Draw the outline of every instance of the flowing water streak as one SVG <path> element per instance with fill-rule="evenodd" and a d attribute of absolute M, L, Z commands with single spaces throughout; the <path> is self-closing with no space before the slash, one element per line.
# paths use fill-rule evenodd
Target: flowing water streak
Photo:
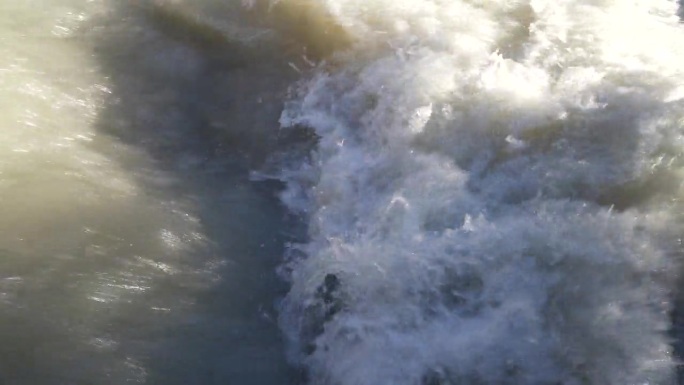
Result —
<path fill-rule="evenodd" d="M 257 65 L 238 69 L 242 52 L 230 51 L 232 33 L 251 32 L 226 16 L 226 22 L 237 30 L 224 32 L 192 14 L 155 13 L 141 1 L 0 0 L 0 297 L 0 383 L 47 385 L 70 384 L 223 384 L 236 381 L 242 384 L 288 383 L 290 373 L 285 364 L 271 305 L 280 288 L 273 271 L 279 254 L 281 213 L 272 192 L 248 182 L 241 152 L 257 148 L 257 138 L 245 134 L 267 124 L 277 125 L 278 74 Z M 259 107 L 257 115 L 235 110 L 236 106 L 246 109 Z"/>
<path fill-rule="evenodd" d="M 293 286 L 282 304 L 280 322 L 291 343 L 293 360 L 307 367 L 313 384 L 670 384 L 674 382 L 674 355 L 667 336 L 676 271 L 681 250 L 684 166 L 684 33 L 674 1 L 629 1 L 323 0 L 315 2 L 281 0 L 278 4 L 315 9 L 326 21 L 312 24 L 313 35 L 323 36 L 316 26 L 333 22 L 351 43 L 324 62 L 300 87 L 280 119 L 284 127 L 311 127 L 320 139 L 308 159 L 281 172 L 288 185 L 282 201 L 309 220 L 308 242 L 291 248 L 287 270 Z"/>

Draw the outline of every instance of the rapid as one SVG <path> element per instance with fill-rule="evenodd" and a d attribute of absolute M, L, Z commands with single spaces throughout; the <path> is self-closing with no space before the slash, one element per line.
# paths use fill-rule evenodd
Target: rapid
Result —
<path fill-rule="evenodd" d="M 372 385 L 518 384 L 609 385 L 684 383 L 684 295 L 681 291 L 684 219 L 684 11 L 673 0 L 147 0 L 45 0 L 0 2 L 0 384 L 255 384 Z"/>

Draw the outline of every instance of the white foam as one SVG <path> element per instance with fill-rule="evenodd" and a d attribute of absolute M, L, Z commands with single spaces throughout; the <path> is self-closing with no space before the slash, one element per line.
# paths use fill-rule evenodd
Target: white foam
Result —
<path fill-rule="evenodd" d="M 665 384 L 674 382 L 672 349 L 666 336 L 676 235 L 681 233 L 681 189 L 684 104 L 678 96 L 684 84 L 684 33 L 672 1 L 559 1 L 321 0 L 325 12 L 353 38 L 353 45 L 301 86 L 301 96 L 289 104 L 281 120 L 282 126 L 307 125 L 321 137 L 308 162 L 282 173 L 288 184 L 282 201 L 309 219 L 309 243 L 296 247 L 307 256 L 290 261 L 292 287 L 281 309 L 281 325 L 291 339 L 294 359 L 308 368 L 314 384 L 334 384 Z"/>

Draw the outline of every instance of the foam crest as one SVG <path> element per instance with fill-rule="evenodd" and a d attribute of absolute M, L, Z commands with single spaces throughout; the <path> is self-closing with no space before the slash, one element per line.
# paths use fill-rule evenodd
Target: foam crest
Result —
<path fill-rule="evenodd" d="M 309 220 L 309 241 L 294 248 L 288 267 L 293 287 L 282 305 L 281 324 L 291 341 L 293 358 L 307 367 L 314 384 L 582 384 L 673 383 L 673 359 L 666 334 L 681 223 L 682 148 L 684 107 L 681 97 L 684 30 L 677 22 L 675 2 L 563 1 L 321 1 L 326 13 L 354 40 L 349 49 L 339 52 L 303 84 L 280 118 L 283 126 L 309 126 L 320 139 L 306 162 L 282 172 L 288 186 L 282 201 Z"/>

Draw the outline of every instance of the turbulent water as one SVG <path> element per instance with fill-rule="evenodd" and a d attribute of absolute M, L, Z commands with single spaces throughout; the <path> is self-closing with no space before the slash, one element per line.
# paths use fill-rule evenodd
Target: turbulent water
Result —
<path fill-rule="evenodd" d="M 274 97 L 275 81 L 259 87 L 259 68 L 243 76 L 228 41 L 210 39 L 182 19 L 133 2 L 0 0 L 0 385 L 147 384 L 293 384 L 297 374 L 287 366 L 273 304 L 285 287 L 274 272 L 283 253 L 286 225 L 272 183 L 250 183 L 247 172 L 263 151 L 247 133 L 268 121 L 276 125 L 280 110 L 256 109 L 256 98 L 268 88 L 264 103 Z M 240 100 L 246 94 L 255 102 Z"/>
<path fill-rule="evenodd" d="M 546 384 L 583 385 L 677 384 L 684 336 L 684 296 L 679 292 L 684 214 L 684 26 L 677 2 L 668 0 L 278 0 L 90 0 L 0 1 L 0 384 L 277 384 L 348 385 Z"/>

